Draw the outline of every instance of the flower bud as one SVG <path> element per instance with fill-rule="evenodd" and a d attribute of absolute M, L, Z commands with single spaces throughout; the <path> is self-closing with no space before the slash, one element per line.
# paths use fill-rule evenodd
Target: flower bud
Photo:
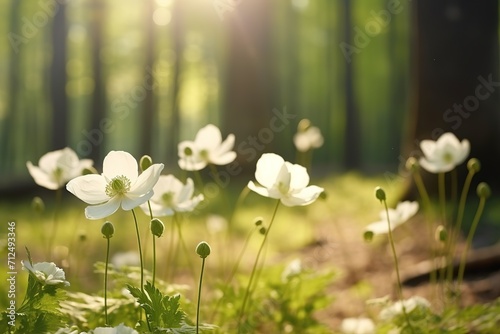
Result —
<path fill-rule="evenodd" d="M 78 234 L 78 240 L 81 242 L 85 242 L 87 239 L 87 235 L 85 231 L 80 231 Z"/>
<path fill-rule="evenodd" d="M 327 195 L 326 191 L 322 191 L 319 196 L 320 199 L 325 200 L 328 198 L 328 193 Z"/>
<path fill-rule="evenodd" d="M 478 159 L 474 158 L 470 158 L 467 164 L 468 171 L 476 173 L 479 172 L 481 168 L 481 165 Z"/>
<path fill-rule="evenodd" d="M 487 183 L 483 182 L 480 182 L 477 187 L 477 192 L 478 196 L 486 199 L 486 198 L 490 197 L 491 193 L 491 190 Z"/>
<path fill-rule="evenodd" d="M 386 199 L 386 195 L 384 190 L 380 187 L 376 187 L 375 190 L 375 194 L 376 198 L 380 200 L 381 201 L 385 201 Z"/>
<path fill-rule="evenodd" d="M 263 222 L 263 218 L 261 217 L 256 217 L 254 221 L 255 226 L 261 226 Z"/>
<path fill-rule="evenodd" d="M 114 232 L 114 227 L 112 223 L 108 221 L 106 221 L 103 225 L 101 229 L 101 233 L 102 233 L 104 238 L 109 239 L 113 236 Z"/>
<path fill-rule="evenodd" d="M 259 230 L 259 232 L 261 235 L 265 235 L 267 230 L 265 227 L 261 227 Z"/>
<path fill-rule="evenodd" d="M 310 120 L 306 119 L 302 119 L 298 124 L 297 128 L 298 132 L 304 132 L 308 130 L 310 128 L 311 124 Z"/>
<path fill-rule="evenodd" d="M 150 229 L 153 235 L 160 238 L 163 233 L 165 228 L 164 223 L 159 219 L 155 218 L 151 220 L 150 225 Z"/>
<path fill-rule="evenodd" d="M 420 167 L 420 166 L 417 159 L 415 157 L 411 157 L 407 159 L 405 166 L 407 170 L 413 173 L 418 171 Z"/>
<path fill-rule="evenodd" d="M 37 197 L 34 197 L 31 204 L 34 211 L 40 214 L 45 210 L 45 207 L 44 202 L 40 197 L 36 196 Z"/>
<path fill-rule="evenodd" d="M 448 238 L 448 234 L 446 229 L 443 225 L 439 225 L 436 229 L 435 234 L 435 240 L 441 242 L 446 242 Z"/>
<path fill-rule="evenodd" d="M 199 243 L 196 248 L 196 253 L 203 259 L 209 256 L 211 252 L 211 249 L 208 243 L 204 241 L 203 241 Z"/>
<path fill-rule="evenodd" d="M 372 231 L 369 230 L 364 232 L 363 237 L 366 243 L 367 242 L 371 242 L 373 238 L 374 234 Z"/>
<path fill-rule="evenodd" d="M 152 158 L 148 155 L 143 155 L 141 158 L 139 163 L 141 171 L 143 171 L 143 172 L 152 165 Z"/>
<path fill-rule="evenodd" d="M 94 167 L 90 166 L 91 167 L 84 168 L 81 173 L 83 175 L 98 174 L 97 170 Z"/>

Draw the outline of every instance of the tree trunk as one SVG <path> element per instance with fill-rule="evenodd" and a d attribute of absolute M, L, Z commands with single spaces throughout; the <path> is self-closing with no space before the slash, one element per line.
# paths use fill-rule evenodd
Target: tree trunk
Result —
<path fill-rule="evenodd" d="M 270 39 L 271 35 L 270 24 L 270 4 L 268 0 L 240 1 L 232 10 L 225 13 L 223 20 L 228 25 L 229 37 L 229 48 L 224 117 L 225 123 L 223 134 L 230 132 L 236 134 L 236 142 L 235 149 L 238 154 L 238 162 L 244 171 L 253 173 L 256 161 L 262 153 L 272 151 L 273 141 L 286 127 L 293 126 L 291 116 L 280 106 L 273 107 L 272 102 L 273 90 L 272 85 L 274 81 L 271 75 Z"/>
<path fill-rule="evenodd" d="M 346 114 L 344 140 L 344 167 L 347 169 L 355 169 L 360 167 L 360 145 L 359 141 L 360 135 L 358 110 L 355 101 L 355 96 L 353 78 L 353 64 L 351 60 L 347 60 L 345 63 L 344 80 L 345 88 L 345 110 Z M 343 0 L 343 20 L 344 25 L 343 30 L 343 40 L 350 45 L 354 45 L 353 41 L 353 37 L 351 32 L 353 28 L 351 8 L 351 0 Z"/>
<path fill-rule="evenodd" d="M 23 46 L 24 40 L 21 33 L 20 12 L 22 1 L 12 0 L 10 8 L 9 32 L 8 69 L 8 83 L 7 87 L 8 91 L 6 95 L 7 99 L 7 106 L 4 117 L 2 121 L 2 130 L 0 134 L 1 138 L 0 144 L 2 160 L 0 158 L 0 166 L 3 171 L 9 171 L 14 165 L 14 154 L 15 149 L 12 137 L 12 126 L 14 119 L 14 115 L 17 109 L 19 92 L 19 74 L 21 69 L 19 53 Z"/>
<path fill-rule="evenodd" d="M 142 109 L 142 113 L 140 118 L 141 122 L 140 147 L 140 155 L 151 154 L 153 133 L 153 119 L 155 115 L 154 96 L 154 89 L 152 86 L 151 89 L 146 89 L 146 95 L 143 102 Z M 152 19 L 154 11 L 154 0 L 145 0 L 146 10 L 145 16 L 146 34 L 146 51 L 145 49 L 146 55 L 144 76 L 148 77 L 151 83 L 155 81 L 153 69 L 155 62 L 155 25 Z"/>
<path fill-rule="evenodd" d="M 105 12 L 106 11 L 105 4 L 102 0 L 92 0 L 91 5 L 91 18 L 90 22 L 91 38 L 91 54 L 93 70 L 94 86 L 94 90 L 91 103 L 90 115 L 90 123 L 91 129 L 90 133 L 95 134 L 93 138 L 88 140 L 92 143 L 92 149 L 88 157 L 96 161 L 101 161 L 102 147 L 104 143 L 104 135 L 100 130 L 100 124 L 105 112 L 106 105 L 105 98 L 105 86 L 101 61 L 100 57 L 102 46 L 103 27 Z"/>
<path fill-rule="evenodd" d="M 67 96 L 65 92 L 67 79 L 66 71 L 67 53 L 67 39 L 68 29 L 66 21 L 66 5 L 62 3 L 57 6 L 53 21 L 52 32 L 52 62 L 50 72 L 51 73 L 50 84 L 51 92 L 50 90 L 53 111 L 52 114 L 52 138 L 51 149 L 59 149 L 67 146 L 67 138 L 68 126 L 67 122 L 68 108 Z"/>
<path fill-rule="evenodd" d="M 168 138 L 169 148 L 169 152 L 167 152 L 167 157 L 169 160 L 176 161 L 178 153 L 176 148 L 180 138 L 180 123 L 179 100 L 180 86 L 181 88 L 180 77 L 182 72 L 184 45 L 184 20 L 182 6 L 182 2 L 178 0 L 174 2 L 173 14 L 171 23 L 172 27 L 172 36 L 175 58 L 173 66 L 172 84 L 171 117 L 171 124 Z"/>
<path fill-rule="evenodd" d="M 435 140 L 444 132 L 453 132 L 460 140 L 466 138 L 471 142 L 471 153 L 469 157 L 477 157 L 480 161 L 483 167 L 474 180 L 488 182 L 493 189 L 498 189 L 500 185 L 497 173 L 497 158 L 500 154 L 500 136 L 499 97 L 500 83 L 498 61 L 499 57 L 498 32 L 498 0 L 485 0 L 479 4 L 466 0 L 446 1 L 420 0 L 412 2 L 413 16 L 412 72 L 413 78 L 411 119 L 413 128 L 406 141 L 405 159 L 419 150 L 418 141 L 425 139 Z M 425 173 L 431 195 L 436 195 L 436 188 L 430 188 L 436 184 L 435 176 Z M 466 171 L 466 166 L 459 166 L 461 185 Z M 410 197 L 416 194 L 413 185 L 408 193 Z M 475 189 L 474 183 L 471 189 Z"/>

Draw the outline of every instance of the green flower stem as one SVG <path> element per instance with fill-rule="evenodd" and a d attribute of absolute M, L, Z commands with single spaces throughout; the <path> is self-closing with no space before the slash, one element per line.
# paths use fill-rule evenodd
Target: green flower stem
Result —
<path fill-rule="evenodd" d="M 194 177 L 196 181 L 198 184 L 199 189 L 203 189 L 204 185 L 204 183 L 200 173 L 198 170 L 194 170 L 196 171 L 193 171 Z"/>
<path fill-rule="evenodd" d="M 266 243 L 267 239 L 275 218 L 280 202 L 279 200 L 278 200 L 275 208 L 270 222 L 265 234 L 262 242 L 259 249 L 254 263 L 249 281 L 247 286 L 239 315 L 238 324 L 238 333 L 240 333 L 241 325 L 245 311 L 246 304 L 248 300 L 250 293 L 250 289 L 253 284 L 253 280 L 255 275 L 258 263 L 262 252 Z"/>
<path fill-rule="evenodd" d="M 231 242 L 232 241 L 231 237 L 233 233 L 234 223 L 235 216 L 238 209 L 242 204 L 244 200 L 250 192 L 250 190 L 246 185 L 241 191 L 236 201 L 234 208 L 228 221 L 226 235 L 226 237 L 229 243 L 228 247 L 231 248 L 229 249 L 234 248 Z"/>
<path fill-rule="evenodd" d="M 442 220 L 443 226 L 448 227 L 447 225 L 446 212 L 446 204 L 445 173 L 442 173 L 442 172 L 438 174 L 438 191 L 440 204 Z"/>
<path fill-rule="evenodd" d="M 458 240 L 460 233 L 461 228 L 464 214 L 467 195 L 469 191 L 471 182 L 475 173 L 475 169 L 470 169 L 467 175 L 461 194 L 458 207 L 457 214 L 456 222 L 454 230 L 450 231 L 450 240 L 448 252 L 448 257 L 447 279 L 450 283 L 453 278 L 453 257 L 455 253 Z"/>
<path fill-rule="evenodd" d="M 108 275 L 109 254 L 110 250 L 110 238 L 106 238 L 107 243 L 106 252 L 105 272 L 104 275 L 104 300 L 105 320 L 105 326 L 109 325 L 108 313 L 107 302 L 107 295 Z"/>
<path fill-rule="evenodd" d="M 218 171 L 215 165 L 213 164 L 209 164 L 209 167 L 212 174 L 217 184 L 221 184 L 221 180 L 220 180 Z"/>
<path fill-rule="evenodd" d="M 200 333 L 199 332 L 199 319 L 201 300 L 201 294 L 203 277 L 205 264 L 205 259 L 207 258 L 202 258 L 202 262 L 200 275 L 198 293 L 197 309 L 196 314 L 196 334 Z"/>
<path fill-rule="evenodd" d="M 389 211 L 386 200 L 384 198 L 384 207 L 386 212 L 388 227 L 388 235 L 391 248 L 394 259 L 395 270 L 396 272 L 398 292 L 399 298 L 403 306 L 403 312 L 409 328 L 413 334 L 415 332 L 412 326 L 409 318 L 403 303 L 404 299 L 403 300 L 402 286 L 400 277 L 398 260 L 394 242 L 389 215 Z"/>
<path fill-rule="evenodd" d="M 441 172 L 439 173 L 438 174 L 438 193 L 441 212 L 442 225 L 446 228 L 447 231 L 451 230 L 450 229 L 446 219 L 446 204 L 445 173 Z M 444 267 L 441 264 L 440 273 L 440 278 L 444 284 L 445 280 L 445 277 L 447 265 L 446 263 Z M 446 241 L 447 245 L 449 242 L 449 237 Z"/>
<path fill-rule="evenodd" d="M 174 264 L 175 259 L 175 255 L 174 253 L 176 249 L 174 247 L 174 238 L 176 225 L 175 224 L 175 220 L 174 218 L 174 222 L 170 224 L 171 226 L 169 245 L 168 249 L 167 262 L 169 265 L 165 266 L 166 270 L 165 277 L 169 280 L 173 279 L 172 278 L 173 273 L 171 269 L 171 268 L 175 268 L 175 262 Z"/>
<path fill-rule="evenodd" d="M 434 221 L 434 211 L 432 207 L 431 201 L 419 171 L 413 172 L 413 178 L 423 202 L 428 221 L 429 235 L 431 241 L 434 240 L 434 232 L 436 228 Z M 432 287 L 437 281 L 437 265 L 436 261 L 437 253 L 436 249 L 433 244 L 431 247 L 431 260 L 433 264 L 433 269 L 430 274 L 430 283 Z"/>
<path fill-rule="evenodd" d="M 138 245 L 138 248 L 140 260 L 141 274 L 140 273 L 141 285 L 141 291 L 144 292 L 144 268 L 142 250 L 140 235 L 137 219 L 134 209 L 132 209 L 132 214 L 133 214 L 136 232 Z"/>
<path fill-rule="evenodd" d="M 463 281 L 464 274 L 467 257 L 468 250 L 470 249 L 475 232 L 481 216 L 483 212 L 485 204 L 486 198 L 485 196 L 481 196 L 480 199 L 477 210 L 467 237 L 464 250 L 463 250 L 459 266 L 457 281 L 457 285 L 460 287 Z"/>
<path fill-rule="evenodd" d="M 230 287 L 230 283 L 233 279 L 238 269 L 244 254 L 248 246 L 250 240 L 252 236 L 256 229 L 255 230 L 255 226 L 248 234 L 246 238 L 242 248 L 234 265 L 230 273 L 225 282 L 223 292 L 223 297 L 218 299 L 217 303 L 216 304 L 212 313 L 211 322 L 213 322 L 221 303 L 222 303 L 224 296 L 226 296 L 227 289 Z"/>
<path fill-rule="evenodd" d="M 152 275 L 152 286 L 155 287 L 156 268 L 156 240 L 154 234 L 153 236 L 153 256 Z M 151 206 L 149 199 L 147 202 L 150 216 L 150 219 L 153 220 L 153 214 Z"/>
<path fill-rule="evenodd" d="M 156 268 L 156 238 L 157 237 L 153 236 L 153 258 L 152 275 L 152 286 L 155 287 Z"/>
<path fill-rule="evenodd" d="M 182 231 L 181 224 L 178 218 L 178 214 L 174 212 L 174 221 L 176 226 L 177 226 L 179 241 L 185 253 L 187 262 L 189 269 L 191 272 L 193 279 L 195 279 L 195 272 L 192 262 L 191 264 L 190 255 L 189 257 L 190 252 L 189 252 L 182 234 Z"/>
<path fill-rule="evenodd" d="M 49 237 L 48 244 L 48 258 L 51 259 L 52 257 L 52 249 L 54 245 L 56 234 L 57 234 L 58 226 L 59 210 L 61 202 L 62 196 L 62 188 L 58 188 L 55 192 L 55 202 L 53 220 L 53 224 L 51 233 Z"/>

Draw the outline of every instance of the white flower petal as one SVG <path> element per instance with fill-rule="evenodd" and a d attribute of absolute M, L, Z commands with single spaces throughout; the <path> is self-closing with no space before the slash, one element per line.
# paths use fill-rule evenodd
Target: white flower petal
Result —
<path fill-rule="evenodd" d="M 116 212 L 120 206 L 121 199 L 117 197 L 114 197 L 107 202 L 102 204 L 90 206 L 86 207 L 85 212 L 86 218 L 93 220 L 104 218 L 109 216 Z"/>
<path fill-rule="evenodd" d="M 387 220 L 383 220 L 383 221 L 374 222 L 365 227 L 365 231 L 369 231 L 373 233 L 374 235 L 383 234 L 387 234 L 389 231 L 389 226 Z M 391 230 L 395 229 L 393 224 L 391 224 L 391 225 Z"/>
<path fill-rule="evenodd" d="M 221 145 L 222 139 L 221 133 L 218 127 L 212 124 L 209 124 L 199 130 L 196 136 L 194 141 L 197 147 L 206 149 L 211 150 L 215 149 Z"/>
<path fill-rule="evenodd" d="M 105 192 L 106 186 L 107 184 L 105 179 L 102 175 L 92 174 L 87 174 L 89 175 L 80 176 L 73 179 L 66 184 L 66 189 L 81 200 L 89 204 L 99 204 L 108 201 L 109 199 Z"/>
<path fill-rule="evenodd" d="M 126 195 L 136 196 L 140 196 L 151 191 L 156 184 L 164 167 L 164 164 L 153 164 L 142 173 L 139 176 L 135 182 L 131 186 L 130 190 Z"/>
<path fill-rule="evenodd" d="M 235 152 L 233 151 L 229 151 L 231 152 L 227 152 L 221 155 L 211 155 L 210 158 L 210 162 L 216 165 L 226 165 L 234 161 L 235 160 L 237 156 Z"/>
<path fill-rule="evenodd" d="M 72 169 L 69 174 L 68 177 L 68 181 L 78 176 L 81 176 L 84 169 L 88 169 L 92 168 L 93 164 L 93 160 L 91 159 L 83 159 L 79 161 L 77 167 Z"/>
<path fill-rule="evenodd" d="M 30 174 L 33 178 L 36 184 L 51 190 L 55 190 L 61 187 L 52 177 L 40 168 L 36 166 L 34 166 L 29 160 L 27 163 L 27 167 Z"/>
<path fill-rule="evenodd" d="M 185 157 L 187 158 L 182 158 L 178 160 L 179 167 L 182 169 L 186 171 L 197 171 L 201 170 L 207 166 L 207 162 L 206 161 L 197 159 L 193 157 Z"/>
<path fill-rule="evenodd" d="M 153 195 L 153 191 L 151 189 L 148 193 L 138 196 L 130 195 L 130 193 L 128 193 L 123 199 L 122 197 L 121 205 L 122 209 L 126 211 L 131 210 L 150 200 Z"/>
<path fill-rule="evenodd" d="M 405 222 L 416 214 L 419 208 L 419 206 L 418 202 L 414 201 L 405 201 L 397 204 L 396 209 L 396 210 L 399 214 L 401 222 Z"/>
<path fill-rule="evenodd" d="M 253 181 L 249 181 L 248 185 L 247 185 L 249 189 L 263 196 L 273 198 L 280 198 L 280 196 L 276 197 L 276 194 L 272 195 L 268 189 L 268 188 L 263 187 L 255 184 Z"/>
<path fill-rule="evenodd" d="M 375 328 L 376 328 L 374 323 L 371 319 L 367 318 L 346 318 L 342 320 L 340 327 L 341 332 L 345 334 L 375 334 Z"/>
<path fill-rule="evenodd" d="M 436 142 L 431 140 L 422 140 L 420 143 L 420 147 L 424 155 L 427 157 L 433 156 L 436 148 Z"/>
<path fill-rule="evenodd" d="M 130 153 L 123 151 L 110 151 L 104 159 L 103 164 L 103 175 L 109 180 L 117 176 L 124 176 L 128 178 L 132 183 L 137 179 L 138 173 L 138 165 L 136 160 Z"/>
<path fill-rule="evenodd" d="M 264 153 L 261 157 L 257 162 L 256 167 L 255 178 L 261 185 L 265 187 L 270 188 L 274 185 L 282 167 L 285 161 L 282 157 L 273 153 Z"/>
<path fill-rule="evenodd" d="M 52 173 L 58 166 L 57 165 L 58 160 L 61 156 L 63 154 L 63 150 L 55 150 L 57 151 L 52 151 L 45 154 L 41 157 L 38 164 L 40 168 L 44 171 L 48 173 Z"/>
<path fill-rule="evenodd" d="M 459 153 L 456 158 L 457 162 L 456 160 L 457 165 L 463 163 L 470 153 L 470 144 L 468 140 L 467 139 L 463 139 L 460 145 L 459 152 Z"/>
<path fill-rule="evenodd" d="M 303 189 L 299 192 L 291 194 L 287 196 L 281 198 L 282 203 L 286 206 L 301 206 L 308 205 L 315 201 L 324 190 L 323 188 L 316 186 L 310 186 Z"/>
<path fill-rule="evenodd" d="M 175 210 L 179 212 L 189 212 L 193 211 L 200 202 L 204 200 L 204 195 L 200 194 L 191 199 L 180 203 L 176 206 Z"/>
<path fill-rule="evenodd" d="M 153 214 L 153 216 L 157 217 L 172 216 L 175 212 L 172 208 L 166 207 L 160 204 L 154 202 L 150 202 L 151 206 L 151 210 Z M 149 210 L 145 213 L 148 215 L 149 215 Z"/>
<path fill-rule="evenodd" d="M 306 187 L 309 183 L 310 179 L 306 168 L 300 165 L 296 164 L 287 163 L 287 167 L 291 174 L 291 179 L 290 188 L 293 189 L 301 189 Z"/>
<path fill-rule="evenodd" d="M 219 147 L 215 148 L 213 152 L 211 152 L 211 158 L 214 158 L 219 157 L 228 153 L 234 153 L 234 156 L 233 161 L 235 157 L 236 159 L 236 153 L 232 151 L 232 150 L 234 146 L 235 138 L 234 134 L 229 134 L 227 138 L 221 143 Z"/>
<path fill-rule="evenodd" d="M 183 185 L 182 182 L 177 179 L 176 178 L 174 182 L 176 183 L 177 187 L 173 189 L 174 193 L 176 194 L 175 199 L 174 199 L 176 203 L 182 203 L 186 201 L 190 200 L 193 195 L 194 191 L 194 184 L 192 179 L 188 178 L 186 181 L 186 185 Z"/>

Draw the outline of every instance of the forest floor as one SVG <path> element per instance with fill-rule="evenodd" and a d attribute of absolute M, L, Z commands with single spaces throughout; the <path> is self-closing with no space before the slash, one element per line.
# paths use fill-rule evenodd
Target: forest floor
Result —
<path fill-rule="evenodd" d="M 379 236 L 371 242 L 364 241 L 362 237 L 363 229 L 359 224 L 347 221 L 337 221 L 338 226 L 332 230 L 332 224 L 326 224 L 318 227 L 318 235 L 330 235 L 330 239 L 319 239 L 316 245 L 306 250 L 316 258 L 318 267 L 330 266 L 334 265 L 340 271 L 337 279 L 329 288 L 328 294 L 333 295 L 335 299 L 331 306 L 317 315 L 319 319 L 333 329 L 338 329 L 342 320 L 349 317 L 368 317 L 376 319 L 381 306 L 372 305 L 366 301 L 388 296 L 392 300 L 398 300 L 397 279 L 392 252 L 387 236 Z M 393 234 L 396 241 L 396 249 L 401 277 L 403 281 L 428 267 L 429 252 L 427 232 L 424 220 L 417 215 L 411 222 L 395 230 Z M 477 275 L 466 272 L 466 278 L 461 290 L 461 302 L 463 306 L 488 302 L 500 297 L 500 263 L 489 263 L 485 274 Z M 403 286 L 403 295 L 405 299 L 415 296 L 420 296 L 428 299 L 437 311 L 442 307 L 444 299 L 437 285 L 432 285 L 425 281 L 415 286 Z"/>

